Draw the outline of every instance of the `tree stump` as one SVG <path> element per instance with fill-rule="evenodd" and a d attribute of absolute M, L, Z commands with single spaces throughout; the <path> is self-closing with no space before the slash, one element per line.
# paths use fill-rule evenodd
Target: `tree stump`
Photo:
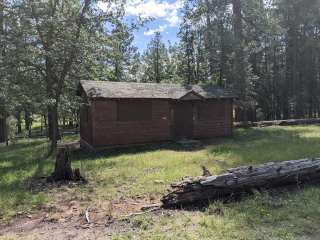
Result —
<path fill-rule="evenodd" d="M 67 147 L 60 147 L 59 149 L 58 147 L 54 171 L 52 175 L 53 180 L 57 181 L 64 180 L 73 180 L 73 172 L 71 166 L 71 161 L 69 157 L 69 152 Z"/>

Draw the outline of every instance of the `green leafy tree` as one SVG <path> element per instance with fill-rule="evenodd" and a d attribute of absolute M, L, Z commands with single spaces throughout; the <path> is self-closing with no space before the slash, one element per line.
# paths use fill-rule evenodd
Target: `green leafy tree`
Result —
<path fill-rule="evenodd" d="M 9 65 L 18 64 L 19 71 L 35 71 L 42 76 L 42 85 L 44 86 L 49 128 L 49 134 L 51 141 L 51 149 L 55 150 L 59 137 L 58 124 L 60 103 L 67 86 L 76 84 L 80 76 L 87 75 L 91 71 L 98 71 L 103 67 L 103 56 L 98 51 L 106 46 L 108 40 L 105 28 L 107 22 L 112 22 L 121 15 L 121 11 L 115 13 L 114 11 L 107 13 L 101 11 L 96 7 L 95 2 L 90 0 L 80 1 L 73 0 L 63 1 L 56 0 L 44 1 L 33 1 L 12 1 L 7 5 L 10 34 L 9 38 L 14 46 L 10 52 L 10 60 Z M 87 68 L 89 71 L 82 71 Z"/>

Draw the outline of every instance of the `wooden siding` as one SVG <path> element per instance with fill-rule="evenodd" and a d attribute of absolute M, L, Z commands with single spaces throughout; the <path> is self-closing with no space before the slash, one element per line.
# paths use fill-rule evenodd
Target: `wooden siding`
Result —
<path fill-rule="evenodd" d="M 194 122 L 193 134 L 195 138 L 202 138 L 221 137 L 228 136 L 232 135 L 233 130 L 232 107 L 232 100 L 214 100 L 210 101 L 206 101 L 205 103 L 197 103 L 200 104 L 204 104 L 206 109 L 210 113 L 206 114 L 207 119 L 202 119 L 196 118 Z"/>
<path fill-rule="evenodd" d="M 163 141 L 171 139 L 170 126 L 170 113 L 169 102 L 166 100 L 152 100 L 152 119 L 144 121 L 118 121 L 117 112 L 117 104 L 119 100 L 109 100 L 103 101 L 99 100 L 93 102 L 94 107 L 93 128 L 93 141 L 92 145 L 95 147 L 99 147 L 109 145 L 127 145 L 141 143 Z"/>
<path fill-rule="evenodd" d="M 147 101 L 152 101 L 152 117 L 150 120 L 132 121 L 119 121 L 118 114 L 118 102 L 127 100 L 100 100 L 96 99 L 91 102 L 88 108 L 88 122 L 84 121 L 85 116 L 81 114 L 81 139 L 85 141 L 93 147 L 115 146 L 164 141 L 175 139 L 174 131 L 175 127 L 174 112 L 174 107 L 177 102 L 170 100 L 157 100 L 155 99 Z M 193 124 L 192 132 L 193 138 L 199 139 L 226 136 L 231 136 L 233 131 L 232 102 L 231 98 L 230 99 L 216 100 L 195 101 L 192 103 L 194 115 L 192 120 Z M 209 112 L 204 119 L 198 117 L 198 110 L 200 106 Z M 141 100 L 129 100 L 132 101 L 143 101 Z M 182 101 L 187 104 L 189 101 Z"/>
<path fill-rule="evenodd" d="M 93 140 L 92 131 L 92 117 L 94 114 L 93 110 L 92 112 L 92 107 L 89 103 L 88 105 L 83 105 L 80 110 L 80 135 L 82 143 L 85 145 L 87 144 L 92 145 Z"/>

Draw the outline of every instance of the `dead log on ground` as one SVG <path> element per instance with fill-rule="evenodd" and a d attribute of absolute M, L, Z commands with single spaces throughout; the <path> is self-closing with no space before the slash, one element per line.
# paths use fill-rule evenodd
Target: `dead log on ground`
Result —
<path fill-rule="evenodd" d="M 298 185 L 304 183 L 316 182 L 320 181 L 320 158 L 315 159 L 306 159 L 281 162 L 272 162 L 255 166 L 247 166 L 231 169 L 230 169 L 224 174 L 216 176 L 205 176 L 193 178 L 191 177 L 186 178 L 181 182 L 172 185 L 172 188 L 168 194 L 164 196 L 161 200 L 165 208 L 175 207 L 183 205 L 196 204 L 221 199 L 219 200 L 227 199 L 231 196 L 247 192 L 251 192 L 256 189 L 260 189 L 284 186 L 294 184 Z"/>
<path fill-rule="evenodd" d="M 278 125 L 281 126 L 299 125 L 301 125 L 316 124 L 320 124 L 320 119 L 292 119 L 290 120 L 283 120 L 279 121 Z"/>
<path fill-rule="evenodd" d="M 286 126 L 303 125 L 320 124 L 320 119 L 318 118 L 315 118 L 311 119 L 297 119 L 277 120 L 270 121 L 250 122 L 245 122 L 247 123 L 242 122 L 238 122 L 234 123 L 234 125 L 236 128 L 240 128 L 259 127 L 280 126 Z"/>

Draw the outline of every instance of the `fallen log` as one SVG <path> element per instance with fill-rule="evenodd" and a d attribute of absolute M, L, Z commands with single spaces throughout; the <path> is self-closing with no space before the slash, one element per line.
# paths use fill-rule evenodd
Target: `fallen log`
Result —
<path fill-rule="evenodd" d="M 313 118 L 311 119 L 297 119 L 277 120 L 270 121 L 250 122 L 238 122 L 234 123 L 235 128 L 240 128 L 259 127 L 280 126 L 288 126 L 301 125 L 305 125 L 320 124 L 320 119 L 318 118 Z"/>
<path fill-rule="evenodd" d="M 184 205 L 197 204 L 214 200 L 223 199 L 227 199 L 233 196 L 246 192 L 251 192 L 256 189 L 265 189 L 290 185 L 294 184 L 299 185 L 303 183 L 320 182 L 320 158 L 315 158 L 313 159 L 306 159 L 281 162 L 271 162 L 264 164 L 253 166 L 246 166 L 230 169 L 226 173 L 216 176 L 187 177 L 182 181 L 172 185 L 170 192 L 161 199 L 164 208 L 176 207 Z"/>
<path fill-rule="evenodd" d="M 254 121 L 253 126 L 261 127 L 276 126 L 286 126 L 303 125 L 318 124 L 320 123 L 320 119 L 288 119 L 286 120 L 281 120 L 267 121 L 255 122 Z"/>

